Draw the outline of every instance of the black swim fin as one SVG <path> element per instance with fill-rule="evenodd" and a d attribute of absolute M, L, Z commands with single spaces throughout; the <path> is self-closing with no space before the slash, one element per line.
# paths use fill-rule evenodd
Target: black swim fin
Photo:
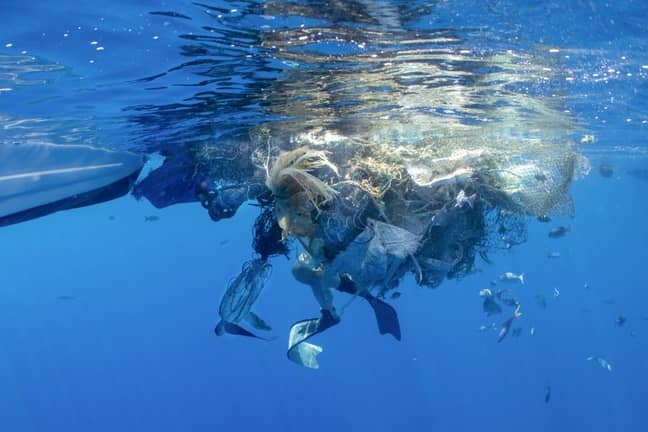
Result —
<path fill-rule="evenodd" d="M 343 275 L 340 280 L 337 290 L 343 292 L 353 295 L 357 295 L 365 299 L 373 309 L 381 335 L 387 334 L 391 334 L 400 342 L 401 336 L 400 326 L 396 310 L 390 305 L 372 295 L 367 291 L 358 292 L 356 285 L 348 275 Z"/>
<path fill-rule="evenodd" d="M 221 320 L 217 325 L 214 330 L 215 334 L 219 336 L 226 334 L 238 335 L 242 336 L 251 337 L 263 340 L 268 340 L 264 338 L 259 336 L 258 336 L 251 332 L 236 324 L 229 322 Z"/>
<path fill-rule="evenodd" d="M 367 301 L 374 311 L 379 329 L 380 335 L 389 334 L 395 337 L 396 340 L 401 341 L 401 333 L 400 326 L 396 310 L 389 304 L 373 296 L 367 292 L 364 293 L 360 294 Z"/>

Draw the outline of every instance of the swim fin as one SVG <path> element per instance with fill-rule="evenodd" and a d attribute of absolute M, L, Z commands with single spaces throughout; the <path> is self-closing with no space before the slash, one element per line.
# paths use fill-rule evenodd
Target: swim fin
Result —
<path fill-rule="evenodd" d="M 400 326 L 396 310 L 390 305 L 374 296 L 367 291 L 358 292 L 356 285 L 348 275 L 343 275 L 340 280 L 337 290 L 343 292 L 353 295 L 357 295 L 365 299 L 373 309 L 381 335 L 387 334 L 391 334 L 400 342 L 401 336 Z"/>
<path fill-rule="evenodd" d="M 290 360 L 300 365 L 314 369 L 320 368 L 316 357 L 324 350 L 320 346 L 307 342 L 308 339 L 339 323 L 340 319 L 334 316 L 330 311 L 322 309 L 320 318 L 316 318 L 299 321 L 291 326 L 289 334 L 289 345 L 287 355 Z"/>
<path fill-rule="evenodd" d="M 221 320 L 217 325 L 214 330 L 215 334 L 219 336 L 226 334 L 238 335 L 242 336 L 251 337 L 263 340 L 269 340 L 259 336 L 251 332 L 236 324 Z"/>
<path fill-rule="evenodd" d="M 396 310 L 389 304 L 373 296 L 370 293 L 366 292 L 359 295 L 367 300 L 367 301 L 372 308 L 376 317 L 380 335 L 389 334 L 395 337 L 396 340 L 401 341 L 401 333 L 400 326 Z"/>

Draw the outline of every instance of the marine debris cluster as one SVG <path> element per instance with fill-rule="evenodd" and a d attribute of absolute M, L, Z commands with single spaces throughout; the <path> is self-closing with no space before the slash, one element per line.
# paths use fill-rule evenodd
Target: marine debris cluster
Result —
<path fill-rule="evenodd" d="M 401 30 L 374 32 L 367 39 L 393 48 L 371 56 L 365 53 L 330 56 L 307 50 L 318 38 L 302 37 L 305 29 L 264 34 L 263 43 L 277 58 L 296 65 L 264 91 L 260 101 L 270 119 L 249 128 L 221 133 L 213 142 L 197 143 L 188 163 L 182 157 L 169 158 L 150 178 L 162 177 L 165 171 L 176 172 L 184 162 L 191 168 L 192 189 L 213 220 L 233 217 L 244 202 L 253 201 L 261 208 L 254 230 L 254 255 L 227 288 L 218 332 L 257 336 L 243 327 L 246 320 L 259 330 L 258 321 L 249 316 L 273 256 L 296 253 L 292 276 L 312 291 L 321 315 L 295 323 L 289 331 L 289 359 L 315 369 L 321 348 L 311 342 L 312 337 L 342 320 L 349 297 L 363 299 L 375 312 L 379 333 L 402 338 L 396 310 L 387 302 L 407 293 L 398 286 L 409 276 L 421 287 L 436 288 L 445 280 L 461 278 L 474 271 L 477 257 L 487 262 L 493 250 L 508 249 L 526 241 L 528 219 L 550 222 L 550 214 L 571 215 L 573 207 L 568 191 L 572 181 L 590 170 L 588 162 L 579 154 L 574 119 L 564 109 L 561 98 L 548 91 L 561 71 L 554 58 L 512 51 L 475 53 L 449 44 L 461 42 L 450 31 L 432 35 L 422 46 Z M 136 195 L 171 200 L 171 189 L 159 192 L 146 179 L 135 188 Z M 485 296 L 486 308 L 493 314 L 503 292 Z M 510 274 L 502 277 L 523 284 L 525 276 Z M 549 235 L 560 238 L 570 230 L 568 226 Z"/>
<path fill-rule="evenodd" d="M 325 128 L 315 128 L 285 137 L 285 130 L 294 130 L 293 125 L 275 124 L 262 126 L 255 133 L 256 148 L 251 157 L 258 174 L 245 182 L 250 186 L 245 192 L 257 191 L 264 221 L 255 230 L 255 258 L 245 265 L 241 275 L 230 284 L 221 306 L 222 323 L 216 331 L 251 336 L 255 335 L 238 325 L 249 313 L 264 280 L 270 256 L 287 253 L 286 240 L 295 239 L 299 253 L 292 270 L 294 278 L 311 289 L 321 311 L 320 317 L 298 322 L 290 330 L 289 359 L 315 369 L 321 348 L 305 340 L 340 322 L 343 311 L 337 308 L 334 301 L 338 292 L 365 299 L 374 310 L 380 332 L 400 339 L 401 334 L 396 312 L 385 300 L 395 295 L 402 280 L 409 273 L 419 286 L 436 288 L 447 278 L 459 278 L 473 271 L 476 255 L 487 258 L 488 250 L 497 247 L 505 248 L 525 240 L 525 217 L 544 215 L 560 206 L 568 197 L 568 186 L 578 172 L 581 157 L 565 142 L 551 149 L 536 142 L 489 140 L 473 135 L 461 138 L 453 131 L 426 133 L 417 126 L 395 122 L 379 122 L 371 126 L 371 136 L 365 139 L 333 133 Z M 494 298 L 503 294 L 484 293 L 485 310 L 496 314 Z M 508 272 L 500 280 L 524 284 L 524 276 Z M 497 340 L 505 338 L 512 321 L 521 313 L 516 310 Z M 232 297 L 241 297 L 239 303 L 233 305 Z"/>

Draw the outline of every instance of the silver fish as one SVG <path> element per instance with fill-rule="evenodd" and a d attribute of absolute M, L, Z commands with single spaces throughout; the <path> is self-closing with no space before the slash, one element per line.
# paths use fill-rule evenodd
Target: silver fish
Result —
<path fill-rule="evenodd" d="M 499 334 L 498 332 L 497 342 L 500 343 L 508 334 L 512 324 L 515 319 L 523 315 L 520 310 L 520 306 L 519 303 L 516 309 L 512 316 L 505 321 L 502 325 Z"/>
<path fill-rule="evenodd" d="M 554 228 L 553 228 L 549 231 L 548 236 L 550 238 L 557 238 L 564 237 L 567 233 L 571 231 L 571 227 L 569 226 L 559 226 Z"/>
<path fill-rule="evenodd" d="M 524 273 L 519 274 L 519 275 L 512 272 L 505 272 L 499 276 L 500 281 L 514 282 L 518 282 L 523 285 L 524 283 Z"/>

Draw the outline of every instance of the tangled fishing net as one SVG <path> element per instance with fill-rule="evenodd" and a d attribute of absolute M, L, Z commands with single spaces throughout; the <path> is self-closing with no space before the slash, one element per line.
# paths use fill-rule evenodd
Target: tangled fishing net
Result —
<path fill-rule="evenodd" d="M 214 220 L 233 216 L 242 203 L 256 199 L 263 210 L 255 226 L 255 260 L 267 261 L 275 254 L 287 255 L 290 239 L 299 253 L 292 270 L 296 280 L 310 287 L 321 309 L 321 317 L 298 322 L 291 328 L 288 357 L 304 366 L 317 367 L 316 356 L 322 349 L 306 341 L 342 319 L 334 304 L 336 293 L 342 292 L 366 299 L 375 312 L 380 332 L 400 339 L 400 330 L 394 309 L 385 302 L 408 273 L 421 286 L 436 288 L 447 278 L 460 278 L 473 271 L 477 255 L 487 260 L 489 251 L 525 242 L 527 217 L 556 212 L 569 215 L 574 211 L 569 194 L 570 183 L 589 167 L 569 141 L 575 125 L 556 100 L 517 88 L 524 82 L 543 86 L 551 70 L 521 56 L 499 54 L 480 58 L 440 49 L 403 51 L 370 68 L 341 68 L 332 76 L 319 70 L 296 71 L 267 92 L 275 97 L 267 110 L 286 118 L 257 126 L 239 141 L 245 144 L 216 150 L 201 147 L 194 158 L 211 181 L 198 187 L 198 196 Z M 224 300 L 243 298 L 236 313 L 221 315 L 228 333 L 254 335 L 236 324 L 245 319 L 253 324 L 250 314 L 260 286 L 251 269 L 267 267 L 261 265 L 244 267 L 242 275 L 229 285 Z"/>

